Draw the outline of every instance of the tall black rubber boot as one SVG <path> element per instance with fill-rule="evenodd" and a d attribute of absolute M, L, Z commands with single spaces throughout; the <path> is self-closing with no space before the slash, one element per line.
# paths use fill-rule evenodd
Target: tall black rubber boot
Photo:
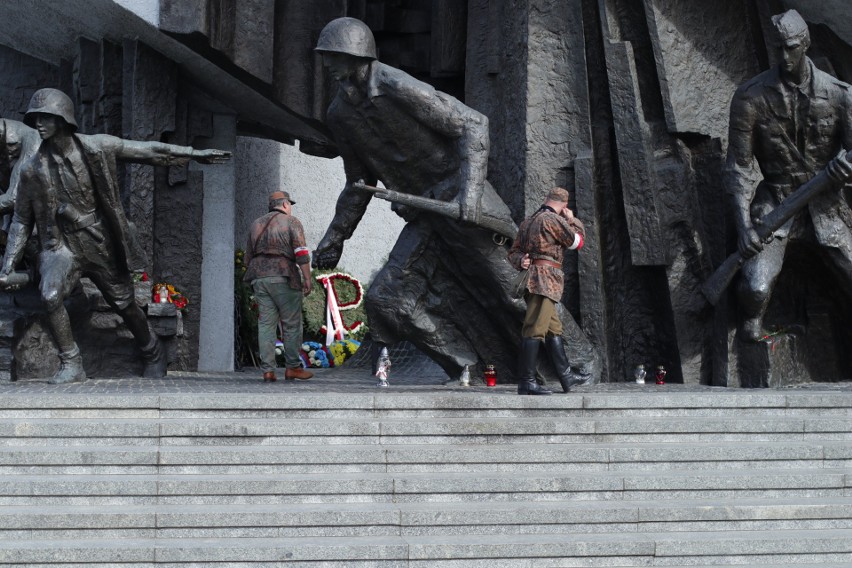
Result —
<path fill-rule="evenodd" d="M 518 395 L 551 395 L 552 391 L 544 388 L 537 383 L 535 379 L 536 375 L 536 366 L 539 349 L 541 345 L 541 340 L 530 338 L 522 338 L 521 352 L 519 362 L 520 379 L 518 385 Z"/>
<path fill-rule="evenodd" d="M 564 342 L 560 336 L 548 336 L 545 340 L 545 348 L 559 377 L 560 383 L 565 393 L 569 392 L 571 387 L 585 383 L 588 377 L 575 372 L 571 369 L 569 361 L 565 353 Z"/>

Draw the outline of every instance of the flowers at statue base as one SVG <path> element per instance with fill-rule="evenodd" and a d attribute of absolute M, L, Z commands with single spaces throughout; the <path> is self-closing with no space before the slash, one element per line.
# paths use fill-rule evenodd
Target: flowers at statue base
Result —
<path fill-rule="evenodd" d="M 173 303 L 177 309 L 182 311 L 185 310 L 188 304 L 188 300 L 181 292 L 177 291 L 173 285 L 163 282 L 154 285 L 152 291 L 152 301 L 162 303 Z"/>
<path fill-rule="evenodd" d="M 355 354 L 361 345 L 360 342 L 352 339 L 346 339 L 333 342 L 327 346 L 317 342 L 309 341 L 302 343 L 300 351 L 300 357 L 305 367 L 322 368 L 336 367 L 342 365 L 346 359 Z M 276 355 L 283 355 L 283 345 L 278 342 L 276 344 Z"/>

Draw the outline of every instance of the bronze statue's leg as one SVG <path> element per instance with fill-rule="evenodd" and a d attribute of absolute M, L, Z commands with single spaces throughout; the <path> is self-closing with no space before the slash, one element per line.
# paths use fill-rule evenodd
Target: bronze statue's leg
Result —
<path fill-rule="evenodd" d="M 476 364 L 478 358 L 470 340 L 457 326 L 457 318 L 466 316 L 457 312 L 458 290 L 452 290 L 457 285 L 442 278 L 434 278 L 435 271 L 441 268 L 438 258 L 442 251 L 436 249 L 431 227 L 411 222 L 403 230 L 386 264 L 371 284 L 366 297 L 366 308 L 374 341 L 389 344 L 402 340 L 410 341 L 436 362 L 452 377 L 458 376 L 464 365 Z"/>
<path fill-rule="evenodd" d="M 782 267 L 787 245 L 789 239 L 774 238 L 760 253 L 745 262 L 742 269 L 742 277 L 738 295 L 740 307 L 743 318 L 741 329 L 743 339 L 757 342 L 764 336 L 763 323 L 763 318 L 770 301 L 772 291 L 776 283 Z"/>

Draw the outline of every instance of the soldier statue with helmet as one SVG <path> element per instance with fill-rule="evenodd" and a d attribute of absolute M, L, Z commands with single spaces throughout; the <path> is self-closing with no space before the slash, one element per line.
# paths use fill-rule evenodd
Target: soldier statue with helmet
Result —
<path fill-rule="evenodd" d="M 107 135 L 86 135 L 78 133 L 72 100 L 61 91 L 47 88 L 36 91 L 23 120 L 27 125 L 35 127 L 42 142 L 32 156 L 19 166 L 21 179 L 5 254 L 0 271 L 0 286 L 10 288 L 9 278 L 22 255 L 26 241 L 36 227 L 39 244 L 40 295 L 47 313 L 48 327 L 59 349 L 60 369 L 49 381 L 54 384 L 85 380 L 85 374 L 79 349 L 74 339 L 68 314 L 63 302 L 83 275 L 89 277 L 103 295 L 108 304 L 122 317 L 140 349 L 145 363 L 143 376 L 157 378 L 165 375 L 167 362 L 163 347 L 155 334 L 150 331 L 145 314 L 135 301 L 131 270 L 142 268 L 144 254 L 139 250 L 121 204 L 117 175 L 117 160 L 158 165 L 175 165 L 194 160 L 204 163 L 222 163 L 230 157 L 229 151 L 202 150 L 156 142 L 134 141 Z"/>
<path fill-rule="evenodd" d="M 407 221 L 386 263 L 375 278 L 367 294 L 366 305 L 371 332 L 378 345 L 409 340 L 438 363 L 451 376 L 458 376 L 466 366 L 489 363 L 505 369 L 515 366 L 518 350 L 516 333 L 525 314 L 524 302 L 510 294 L 515 272 L 506 259 L 505 239 L 514 237 L 517 230 L 507 206 L 486 179 L 490 143 L 487 117 L 461 102 L 402 71 L 379 62 L 373 33 L 364 23 L 351 17 L 332 20 L 321 32 L 316 49 L 339 88 L 328 109 L 326 122 L 332 131 L 344 163 L 346 183 L 338 199 L 335 215 L 314 253 L 314 266 L 333 269 L 341 257 L 344 242 L 352 235 L 374 194 L 394 202 L 393 210 Z M 569 313 L 562 310 L 567 347 L 573 349 L 573 364 L 591 375 L 596 364 L 594 350 Z M 381 180 L 387 190 L 374 187 Z"/>

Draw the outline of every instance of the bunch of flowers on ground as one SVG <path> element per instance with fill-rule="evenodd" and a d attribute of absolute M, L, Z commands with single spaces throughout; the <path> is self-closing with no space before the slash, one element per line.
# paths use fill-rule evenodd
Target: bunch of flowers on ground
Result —
<path fill-rule="evenodd" d="M 346 339 L 333 342 L 331 345 L 326 346 L 321 343 L 312 341 L 306 341 L 301 345 L 300 356 L 305 367 L 320 368 L 336 367 L 341 365 L 358 350 L 360 346 L 360 342 L 350 339 Z M 276 347 L 276 355 L 280 362 L 283 366 L 283 346 L 279 343 Z"/>

